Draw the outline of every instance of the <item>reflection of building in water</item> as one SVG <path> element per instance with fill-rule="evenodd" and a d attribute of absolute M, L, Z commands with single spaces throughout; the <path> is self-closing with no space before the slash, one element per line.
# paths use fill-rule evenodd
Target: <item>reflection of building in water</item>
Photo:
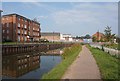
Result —
<path fill-rule="evenodd" d="M 29 54 L 23 55 L 24 54 L 20 55 L 14 55 L 2 57 L 4 58 L 2 59 L 3 61 L 2 60 L 3 64 L 2 68 L 3 74 L 3 76 L 16 77 L 18 77 L 22 75 L 31 71 L 40 67 L 40 56 L 37 54 Z"/>

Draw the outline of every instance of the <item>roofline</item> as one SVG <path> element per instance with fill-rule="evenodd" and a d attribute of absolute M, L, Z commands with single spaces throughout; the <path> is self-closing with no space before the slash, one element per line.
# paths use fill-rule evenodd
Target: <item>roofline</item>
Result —
<path fill-rule="evenodd" d="M 43 33 L 53 33 L 51 34 L 55 33 L 59 33 L 60 35 L 60 32 L 40 32 Z"/>
<path fill-rule="evenodd" d="M 40 25 L 40 23 L 36 21 L 30 19 L 21 15 L 14 13 L 12 14 L 10 14 L 2 15 L 2 17 L 15 15 L 18 16 L 25 18 L 27 20 L 29 20 L 36 23 Z"/>

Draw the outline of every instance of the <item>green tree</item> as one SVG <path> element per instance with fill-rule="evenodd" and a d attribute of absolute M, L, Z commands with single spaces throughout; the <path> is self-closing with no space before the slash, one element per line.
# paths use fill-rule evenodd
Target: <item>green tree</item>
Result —
<path fill-rule="evenodd" d="M 113 38 L 114 40 L 115 34 L 112 34 L 111 32 L 111 30 L 112 32 L 111 27 L 107 26 L 108 27 L 105 27 L 104 33 L 105 31 L 105 36 L 106 42 L 112 42 Z"/>
<path fill-rule="evenodd" d="M 86 39 L 90 39 L 91 37 L 88 33 L 85 37 Z"/>
<path fill-rule="evenodd" d="M 94 35 L 92 38 L 93 43 L 94 42 L 98 41 L 97 40 L 97 39 Z"/>

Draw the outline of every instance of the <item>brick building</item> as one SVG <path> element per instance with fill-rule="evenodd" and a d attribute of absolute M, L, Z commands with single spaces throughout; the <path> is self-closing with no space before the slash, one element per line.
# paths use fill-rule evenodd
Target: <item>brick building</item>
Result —
<path fill-rule="evenodd" d="M 92 37 L 93 37 L 97 40 L 95 41 L 100 41 L 100 40 L 104 41 L 105 40 L 104 35 L 105 34 L 99 32 L 99 31 L 92 35 Z"/>
<path fill-rule="evenodd" d="M 56 32 L 42 32 L 41 35 L 41 39 L 46 39 L 50 41 L 60 41 L 60 33 Z"/>
<path fill-rule="evenodd" d="M 7 15 L 3 15 L 2 18 L 2 37 L 3 41 L 10 40 L 8 41 L 19 42 L 26 42 L 35 41 L 39 41 L 41 35 L 40 34 L 41 29 L 40 28 L 40 23 L 36 22 L 38 21 L 31 20 L 23 16 L 16 14 L 9 14 Z"/>

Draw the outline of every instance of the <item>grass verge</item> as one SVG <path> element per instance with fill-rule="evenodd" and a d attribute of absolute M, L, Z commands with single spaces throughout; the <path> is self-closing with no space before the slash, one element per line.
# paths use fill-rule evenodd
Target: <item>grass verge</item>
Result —
<path fill-rule="evenodd" d="M 114 44 L 104 44 L 104 46 L 110 48 L 120 50 L 120 46 L 119 48 L 120 44 L 116 44 L 112 43 Z"/>
<path fill-rule="evenodd" d="M 81 48 L 80 44 L 75 44 L 77 45 L 72 45 L 71 47 L 67 48 L 64 49 L 64 53 L 62 55 L 63 59 L 64 60 L 49 72 L 48 73 L 43 75 L 42 78 L 42 79 L 55 79 L 53 80 L 57 79 L 61 79 L 67 69 L 72 63 L 76 58 L 81 50 Z M 50 80 L 50 81 L 51 81 L 52 80 Z"/>
<path fill-rule="evenodd" d="M 119 72 L 118 74 L 119 70 L 118 66 L 119 60 L 117 58 L 113 57 L 107 53 L 103 51 L 96 48 L 93 48 L 89 46 L 88 47 L 92 53 L 94 57 L 95 58 L 101 73 L 101 76 L 104 81 L 119 81 Z"/>

